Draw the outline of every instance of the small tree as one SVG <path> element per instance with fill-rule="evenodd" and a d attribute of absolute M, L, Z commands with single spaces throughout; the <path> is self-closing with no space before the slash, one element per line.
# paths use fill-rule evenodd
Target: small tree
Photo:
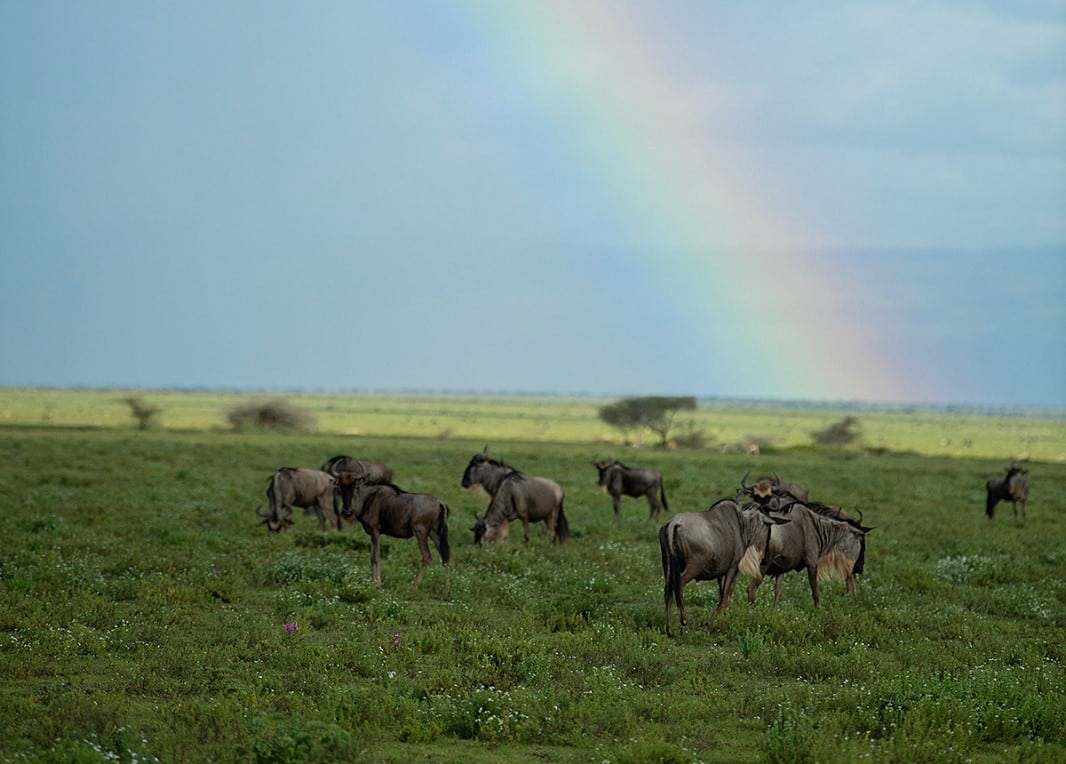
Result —
<path fill-rule="evenodd" d="M 858 418 L 849 415 L 837 422 L 830 425 L 823 430 L 812 433 L 812 437 L 817 445 L 830 446 L 842 446 L 852 444 L 859 436 L 860 424 Z"/>
<path fill-rule="evenodd" d="M 131 396 L 123 399 L 130 409 L 131 414 L 137 422 L 139 429 L 144 430 L 149 428 L 157 414 L 161 413 L 161 408 L 144 403 L 139 397 Z"/>
<path fill-rule="evenodd" d="M 645 396 L 645 397 L 627 398 L 600 408 L 599 415 L 602 421 L 626 434 L 633 429 L 646 428 L 660 436 L 660 445 L 666 445 L 676 416 L 681 411 L 694 411 L 697 407 L 696 397 Z"/>

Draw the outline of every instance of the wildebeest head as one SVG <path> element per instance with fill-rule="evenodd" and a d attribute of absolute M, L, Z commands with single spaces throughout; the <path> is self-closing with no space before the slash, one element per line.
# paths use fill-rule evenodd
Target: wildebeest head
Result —
<path fill-rule="evenodd" d="M 256 509 L 257 514 L 264 519 L 261 521 L 273 532 L 280 532 L 288 528 L 293 522 L 289 512 L 279 513 L 271 511 L 263 511 L 260 504 Z"/>
<path fill-rule="evenodd" d="M 741 480 L 741 489 L 737 495 L 744 494 L 750 495 L 758 504 L 766 504 L 773 496 L 776 483 L 769 478 L 761 478 L 752 485 L 749 485 L 745 482 L 750 474 L 749 470 Z"/>
<path fill-rule="evenodd" d="M 476 475 L 478 466 L 488 461 L 488 446 L 486 445 L 482 452 L 475 454 L 471 459 L 463 473 L 461 484 L 462 488 L 469 488 L 477 482 Z"/>
<path fill-rule="evenodd" d="M 598 470 L 598 481 L 597 485 L 603 490 L 607 490 L 612 468 L 621 464 L 613 458 L 608 460 L 594 461 L 591 463 Z"/>
<path fill-rule="evenodd" d="M 341 499 L 341 509 L 344 517 L 351 517 L 353 513 L 353 506 L 356 490 L 368 482 L 368 476 L 366 472 L 350 472 L 346 471 L 339 473 L 336 477 Z"/>

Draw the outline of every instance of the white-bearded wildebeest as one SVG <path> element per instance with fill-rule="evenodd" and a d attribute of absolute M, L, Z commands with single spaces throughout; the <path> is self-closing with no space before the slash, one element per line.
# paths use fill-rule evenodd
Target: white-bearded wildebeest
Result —
<path fill-rule="evenodd" d="M 808 501 L 809 491 L 805 484 L 797 482 L 783 482 L 775 472 L 773 478 L 766 477 L 760 479 L 750 486 L 745 483 L 751 472 L 747 472 L 741 480 L 741 487 L 737 492 L 737 498 L 749 497 L 757 503 L 773 509 L 778 509 L 796 501 L 804 502 Z"/>
<path fill-rule="evenodd" d="M 591 463 L 598 471 L 598 484 L 603 490 L 611 495 L 616 522 L 620 521 L 620 505 L 622 496 L 637 497 L 646 496 L 649 506 L 649 520 L 658 517 L 664 509 L 669 510 L 664 489 L 662 476 L 659 472 L 648 469 L 630 468 L 614 459 Z"/>
<path fill-rule="evenodd" d="M 522 520 L 525 542 L 529 542 L 529 522 L 544 522 L 553 542 L 561 543 L 569 537 L 569 530 L 563 507 L 564 492 L 561 486 L 551 479 L 525 474 L 487 456 L 487 448 L 472 457 L 462 476 L 461 487 L 481 486 L 492 498 L 484 515 L 477 519 L 474 529 L 475 543 L 500 541 L 506 538 L 508 522 L 513 519 Z"/>
<path fill-rule="evenodd" d="M 719 601 L 714 613 L 719 613 L 728 606 L 740 567 L 749 547 L 765 548 L 770 526 L 791 521 L 755 505 L 744 508 L 731 499 L 720 499 L 705 511 L 678 513 L 660 528 L 659 536 L 663 567 L 666 632 L 671 637 L 670 615 L 672 604 L 677 603 L 681 627 L 688 623 L 683 594 L 684 587 L 692 580 L 718 580 Z"/>
<path fill-rule="evenodd" d="M 380 585 L 380 538 L 381 534 L 400 539 L 415 537 L 421 553 L 421 565 L 414 586 L 419 585 L 431 560 L 428 540 L 432 540 L 438 551 L 447 577 L 450 559 L 447 523 L 449 508 L 434 495 L 408 492 L 390 483 L 370 485 L 363 474 L 343 473 L 339 477 L 344 517 L 361 524 L 364 530 L 371 538 L 371 562 L 373 583 Z"/>
<path fill-rule="evenodd" d="M 333 476 L 323 471 L 304 468 L 282 467 L 269 478 L 267 493 L 270 509 L 268 513 L 261 512 L 261 504 L 256 510 L 270 530 L 276 532 L 283 530 L 292 523 L 291 518 L 293 507 L 300 507 L 317 515 L 319 530 L 324 530 L 327 514 L 331 525 L 340 530 L 340 519 L 332 504 L 337 480 Z"/>
<path fill-rule="evenodd" d="M 393 469 L 385 463 L 378 461 L 358 459 L 345 455 L 339 455 L 331 458 L 322 465 L 321 470 L 330 474 L 337 478 L 344 472 L 366 476 L 366 484 L 384 484 L 393 482 Z M 334 497 L 334 510 L 339 516 L 340 512 L 340 493 L 338 489 Z"/>
<path fill-rule="evenodd" d="M 1017 519 L 1018 503 L 1021 503 L 1023 522 L 1026 518 L 1026 511 L 1029 488 L 1028 473 L 1021 468 L 1012 465 L 1003 476 L 998 476 L 987 481 L 986 515 L 990 519 L 994 518 L 995 505 L 1001 500 L 1012 502 L 1014 519 Z"/>
<path fill-rule="evenodd" d="M 863 572 L 866 543 L 865 536 L 872 528 L 863 526 L 861 520 L 856 520 L 838 507 L 797 502 L 784 509 L 791 520 L 789 524 L 771 529 L 766 552 L 748 590 L 748 601 L 754 603 L 756 591 L 765 575 L 775 576 L 774 608 L 778 607 L 782 592 L 784 575 L 790 571 L 806 569 L 814 605 L 819 603 L 819 578 L 840 577 L 845 580 L 848 593 L 855 594 L 855 576 Z"/>

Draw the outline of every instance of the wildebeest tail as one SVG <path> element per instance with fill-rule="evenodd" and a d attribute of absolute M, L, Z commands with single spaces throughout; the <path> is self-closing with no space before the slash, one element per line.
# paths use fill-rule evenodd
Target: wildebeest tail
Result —
<path fill-rule="evenodd" d="M 450 547 L 448 539 L 448 526 L 447 521 L 450 510 L 443 502 L 440 505 L 435 529 L 437 537 L 437 544 L 442 562 L 446 567 L 449 563 L 450 559 Z"/>
<path fill-rule="evenodd" d="M 994 486 L 994 481 L 990 481 L 987 485 L 986 508 L 986 514 L 988 518 L 993 518 L 995 505 L 998 501 L 997 490 L 998 486 Z"/>
<path fill-rule="evenodd" d="M 667 524 L 660 527 L 660 543 L 662 554 L 664 574 L 664 601 L 667 605 L 672 600 L 680 606 L 680 586 L 681 566 L 675 550 L 674 540 L 670 538 L 670 526 Z"/>
<path fill-rule="evenodd" d="M 664 483 L 660 481 L 660 495 L 662 506 L 665 511 L 669 511 L 665 490 Z"/>
<path fill-rule="evenodd" d="M 556 521 L 555 534 L 556 541 L 560 543 L 567 540 L 569 536 L 569 529 L 568 522 L 565 516 L 562 504 L 560 504 L 559 510 Z"/>

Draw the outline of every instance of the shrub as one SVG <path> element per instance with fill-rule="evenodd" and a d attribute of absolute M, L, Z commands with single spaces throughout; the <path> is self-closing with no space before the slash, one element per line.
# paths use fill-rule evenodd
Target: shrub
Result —
<path fill-rule="evenodd" d="M 317 425 L 315 417 L 308 411 L 301 409 L 282 399 L 276 399 L 271 401 L 253 402 L 233 407 L 227 414 L 227 419 L 233 427 L 238 429 L 249 428 L 284 431 L 313 431 Z"/>

